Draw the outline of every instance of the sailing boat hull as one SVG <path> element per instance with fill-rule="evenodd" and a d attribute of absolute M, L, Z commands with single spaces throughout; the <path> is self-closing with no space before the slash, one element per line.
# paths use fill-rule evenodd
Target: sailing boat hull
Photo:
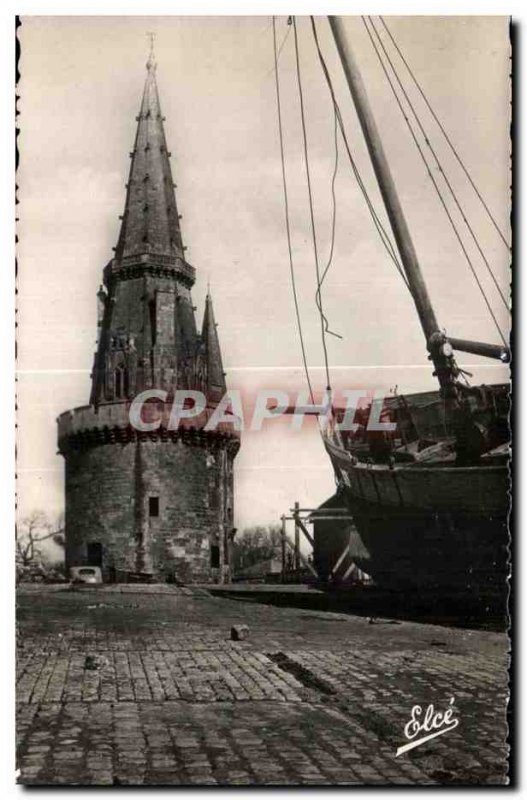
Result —
<path fill-rule="evenodd" d="M 422 404 L 418 396 L 394 401 L 401 422 L 399 442 L 369 438 L 367 425 L 363 442 L 347 439 L 338 428 L 333 444 L 328 436 L 326 444 L 338 481 L 369 557 L 365 560 L 357 553 L 357 565 L 370 574 L 379 585 L 449 594 L 457 590 L 479 594 L 495 587 L 506 593 L 508 492 L 506 391 L 503 387 L 465 387 L 453 356 L 454 342 L 457 349 L 502 360 L 509 357 L 508 349 L 460 339 L 450 343 L 435 315 L 388 162 L 356 60 L 341 17 L 329 17 L 330 26 L 401 259 L 404 272 L 419 317 L 429 357 L 443 394 L 436 402 Z M 455 405 L 448 402 L 456 390 L 463 402 Z"/>
<path fill-rule="evenodd" d="M 467 593 L 481 596 L 506 594 L 508 567 L 508 536 L 509 474 L 507 464 L 463 467 L 449 466 L 395 466 L 361 463 L 344 450 L 326 440 L 326 447 L 340 481 L 341 490 L 365 549 L 350 554 L 360 568 L 372 576 L 377 584 L 388 588 L 437 594 Z"/>

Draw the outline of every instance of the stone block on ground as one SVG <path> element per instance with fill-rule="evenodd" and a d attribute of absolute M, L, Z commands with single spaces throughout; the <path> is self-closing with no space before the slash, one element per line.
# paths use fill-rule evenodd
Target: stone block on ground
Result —
<path fill-rule="evenodd" d="M 250 628 L 246 625 L 243 624 L 239 625 L 235 625 L 231 627 L 230 637 L 232 641 L 242 641 L 248 638 L 250 633 Z"/>

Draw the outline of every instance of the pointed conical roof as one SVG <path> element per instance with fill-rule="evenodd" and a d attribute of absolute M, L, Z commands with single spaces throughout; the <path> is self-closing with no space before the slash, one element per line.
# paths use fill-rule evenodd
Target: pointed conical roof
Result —
<path fill-rule="evenodd" d="M 156 64 L 151 54 L 147 63 L 147 74 L 140 112 L 137 118 L 138 124 L 131 164 L 124 214 L 115 256 L 118 261 L 131 256 L 147 255 L 184 260 L 184 252 L 174 191 L 174 186 L 166 143 L 155 74 Z"/>
<path fill-rule="evenodd" d="M 225 376 L 224 374 L 221 353 L 210 292 L 208 292 L 206 298 L 204 315 L 201 336 L 205 354 L 207 370 L 207 388 L 209 392 L 217 392 L 223 394 L 226 390 Z"/>

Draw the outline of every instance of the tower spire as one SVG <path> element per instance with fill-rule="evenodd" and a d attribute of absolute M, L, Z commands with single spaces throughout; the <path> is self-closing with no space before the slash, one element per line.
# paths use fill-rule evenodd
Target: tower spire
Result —
<path fill-rule="evenodd" d="M 132 259 L 144 261 L 156 257 L 165 264 L 179 265 L 183 272 L 192 274 L 192 268 L 186 264 L 178 211 L 174 190 L 175 186 L 170 163 L 170 153 L 167 147 L 156 80 L 156 63 L 154 51 L 154 34 L 149 32 L 150 48 L 146 65 L 147 71 L 140 111 L 136 118 L 137 128 L 134 147 L 130 154 L 131 161 L 124 212 L 112 269 L 117 270 Z"/>
<path fill-rule="evenodd" d="M 153 32 L 147 32 L 146 36 L 147 36 L 149 40 L 150 48 L 148 59 L 146 65 L 148 71 L 152 70 L 155 71 L 157 65 L 155 60 L 154 47 L 155 38 L 156 34 Z"/>
<path fill-rule="evenodd" d="M 126 399 L 151 386 L 172 391 L 177 387 L 192 387 L 196 379 L 196 360 L 200 346 L 190 290 L 195 280 L 195 270 L 186 262 L 172 175 L 156 81 L 156 64 L 154 52 L 154 34 L 148 34 L 150 43 L 145 84 L 137 121 L 137 127 L 120 233 L 114 256 L 104 269 L 104 281 L 107 290 L 99 298 L 99 340 L 94 362 L 91 402 L 96 404 Z"/>

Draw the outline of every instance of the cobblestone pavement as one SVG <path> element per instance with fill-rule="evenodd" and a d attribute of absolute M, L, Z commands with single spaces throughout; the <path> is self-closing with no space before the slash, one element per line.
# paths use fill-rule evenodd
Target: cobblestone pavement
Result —
<path fill-rule="evenodd" d="M 206 592 L 176 589 L 159 593 L 128 590 L 52 591 L 45 587 L 18 592 L 19 654 L 17 666 L 18 748 L 22 784 L 155 784 L 186 785 L 503 784 L 507 779 L 507 640 L 505 635 L 383 620 L 370 624 L 366 619 L 345 615 L 265 606 L 209 597 Z M 396 758 L 396 748 L 408 742 L 403 732 L 414 704 L 444 710 L 454 696 L 458 728 Z M 250 637 L 240 643 L 229 640 L 231 625 L 248 624 Z"/>

